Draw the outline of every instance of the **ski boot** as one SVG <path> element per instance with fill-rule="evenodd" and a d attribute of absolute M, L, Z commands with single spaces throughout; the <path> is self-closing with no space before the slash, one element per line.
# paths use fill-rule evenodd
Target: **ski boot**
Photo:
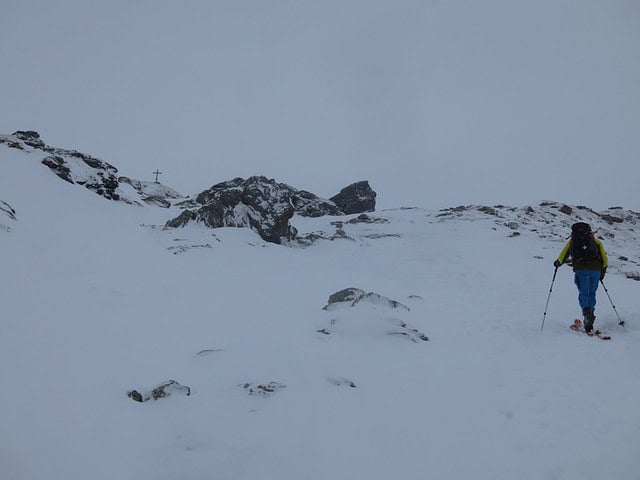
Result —
<path fill-rule="evenodd" d="M 583 316 L 584 320 L 583 324 L 584 326 L 585 332 L 589 334 L 592 332 L 594 323 L 595 321 L 594 309 L 592 308 L 584 308 L 583 311 Z"/>

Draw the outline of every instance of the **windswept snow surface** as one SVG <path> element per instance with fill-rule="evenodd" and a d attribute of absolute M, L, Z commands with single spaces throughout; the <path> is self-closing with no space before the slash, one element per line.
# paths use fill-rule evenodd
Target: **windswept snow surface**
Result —
<path fill-rule="evenodd" d="M 605 282 L 627 327 L 621 328 L 604 292 L 599 290 L 596 325 L 614 335 L 609 343 L 570 331 L 568 325 L 578 313 L 577 295 L 568 266 L 558 271 L 543 332 L 540 327 L 560 240 L 525 232 L 516 238 L 481 215 L 474 221 L 442 219 L 430 210 L 402 209 L 370 214 L 388 223 L 345 225 L 346 238 L 316 241 L 307 247 L 266 244 L 250 229 L 160 228 L 177 210 L 114 203 L 60 180 L 36 159 L 6 148 L 0 150 L 0 198 L 18 212 L 8 231 L 0 230 L 0 376 L 4 385 L 0 392 L 0 477 L 4 480 L 81 480 L 382 479 L 432 479 L 631 480 L 640 478 L 640 347 L 640 284 L 613 272 Z M 322 310 L 330 295 L 349 286 L 376 293 L 410 307 L 408 311 L 380 301 Z M 126 396 L 130 389 L 147 390 L 171 378 L 191 388 L 191 394 L 138 404 Z M 301 233 L 333 228 L 329 222 L 353 217 L 296 218 L 292 221 Z M 428 335 L 429 341 L 399 333 L 405 327 Z M 621 252 L 609 251 L 613 265 Z"/>

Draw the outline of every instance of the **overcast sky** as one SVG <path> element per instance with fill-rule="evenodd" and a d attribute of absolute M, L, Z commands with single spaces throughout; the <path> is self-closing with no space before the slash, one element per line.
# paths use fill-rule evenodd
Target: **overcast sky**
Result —
<path fill-rule="evenodd" d="M 391 0 L 67 1 L 0 0 L 0 134 L 28 128 L 39 131 L 47 143 L 91 153 L 117 166 L 123 175 L 149 180 L 157 167 L 163 172 L 162 181 L 187 195 L 236 176 L 264 175 L 327 197 L 353 181 L 368 179 L 378 193 L 379 207 L 417 206 L 435 208 L 472 203 L 529 204 L 548 199 L 600 208 L 617 205 L 640 211 L 640 1 L 602 0 L 473 0 L 433 1 Z"/>

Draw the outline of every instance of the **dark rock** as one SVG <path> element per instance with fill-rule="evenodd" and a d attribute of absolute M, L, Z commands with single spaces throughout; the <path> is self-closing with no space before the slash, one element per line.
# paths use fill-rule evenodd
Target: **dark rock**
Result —
<path fill-rule="evenodd" d="M 409 326 L 403 321 L 399 321 L 399 328 L 393 331 L 389 332 L 390 335 L 400 335 L 404 336 L 413 342 L 418 344 L 418 340 L 425 341 L 430 341 L 427 335 L 415 328 Z"/>
<path fill-rule="evenodd" d="M 376 224 L 389 223 L 388 219 L 380 218 L 374 218 L 369 216 L 365 214 L 361 214 L 361 215 L 346 222 L 346 223 L 351 224 L 367 223 L 368 224 Z"/>
<path fill-rule="evenodd" d="M 180 395 L 190 396 L 191 392 L 190 387 L 184 386 L 174 380 L 170 380 L 161 384 L 149 391 L 142 393 L 136 390 L 127 391 L 127 395 L 135 401 L 140 402 L 145 402 L 149 400 L 156 400 L 176 394 L 182 394 Z"/>
<path fill-rule="evenodd" d="M 560 208 L 560 212 L 570 215 L 572 214 L 573 210 L 572 208 L 566 205 L 564 205 Z"/>
<path fill-rule="evenodd" d="M 329 297 L 327 306 L 324 307 L 325 310 L 328 306 L 336 303 L 347 302 L 352 303 L 357 300 L 361 298 L 365 295 L 366 291 L 356 288 L 346 288 L 337 292 L 336 292 Z"/>
<path fill-rule="evenodd" d="M 31 147 L 41 149 L 47 145 L 42 141 L 38 132 L 34 131 L 15 131 L 12 135 L 16 137 L 20 140 L 25 144 Z"/>
<path fill-rule="evenodd" d="M 247 179 L 237 178 L 226 182 L 220 183 L 201 193 L 196 198 L 196 202 L 202 206 L 196 211 L 186 210 L 178 217 L 167 222 L 166 227 L 183 226 L 192 221 L 200 222 L 211 228 L 228 227 L 248 227 L 254 230 L 266 241 L 279 244 L 284 240 L 292 240 L 295 236 L 297 230 L 289 225 L 289 220 L 294 214 L 294 208 L 290 201 L 291 187 L 276 182 L 275 180 L 260 176 Z"/>
<path fill-rule="evenodd" d="M 166 227 L 175 228 L 182 227 L 186 226 L 189 222 L 193 220 L 197 220 L 198 216 L 195 212 L 188 210 L 184 210 L 179 216 L 171 220 L 166 223 Z"/>
<path fill-rule="evenodd" d="M 13 220 L 17 220 L 15 208 L 14 210 L 9 204 L 5 202 L 0 200 L 0 211 L 4 212 L 9 218 Z"/>
<path fill-rule="evenodd" d="M 105 177 L 104 174 L 98 173 L 98 178 L 94 177 L 84 183 L 85 187 L 110 200 L 120 200 L 120 196 L 116 191 L 119 185 L 116 175 L 111 174 Z"/>
<path fill-rule="evenodd" d="M 367 181 L 361 181 L 352 184 L 344 188 L 336 195 L 329 199 L 338 206 L 343 213 L 347 214 L 351 214 L 367 212 L 371 212 L 375 210 L 376 200 L 376 192 L 374 192 Z"/>
<path fill-rule="evenodd" d="M 361 302 L 366 302 L 378 305 L 382 305 L 394 309 L 399 309 L 409 311 L 410 308 L 399 302 L 388 298 L 373 292 L 366 293 L 362 290 L 357 288 L 346 288 L 335 293 L 330 296 L 327 305 L 323 306 L 323 310 L 331 310 L 342 307 L 342 305 L 351 307 L 355 306 Z"/>
<path fill-rule="evenodd" d="M 21 150 L 25 150 L 24 149 L 21 143 L 17 142 L 10 141 L 6 141 L 7 145 L 9 148 L 13 148 Z M 1 139 L 0 138 L 0 143 L 4 143 L 5 142 Z"/>
<path fill-rule="evenodd" d="M 127 393 L 128 396 L 135 401 L 140 402 L 142 402 L 141 403 L 145 401 L 142 394 L 136 390 L 132 390 Z"/>
<path fill-rule="evenodd" d="M 600 214 L 601 218 L 610 224 L 619 223 L 623 223 L 624 219 L 622 218 L 607 214 Z"/>
<path fill-rule="evenodd" d="M 63 158 L 59 156 L 48 156 L 43 159 L 41 163 L 49 167 L 57 176 L 70 183 L 74 183 L 71 177 L 71 173 L 70 169 L 66 164 Z"/>
<path fill-rule="evenodd" d="M 500 215 L 496 209 L 492 207 L 486 206 L 480 206 L 482 207 L 478 207 L 478 211 L 479 211 L 488 215 L 495 216 L 500 216 Z"/>
<path fill-rule="evenodd" d="M 262 384 L 258 384 L 246 383 L 242 385 L 245 390 L 251 395 L 255 395 L 268 396 L 274 393 L 279 390 L 286 388 L 286 386 L 280 383 L 274 381 Z"/>
<path fill-rule="evenodd" d="M 323 199 L 310 192 L 302 190 L 297 191 L 293 190 L 291 196 L 291 202 L 297 214 L 306 217 L 319 217 L 327 215 L 336 216 L 344 214 L 335 203 L 329 200 Z"/>

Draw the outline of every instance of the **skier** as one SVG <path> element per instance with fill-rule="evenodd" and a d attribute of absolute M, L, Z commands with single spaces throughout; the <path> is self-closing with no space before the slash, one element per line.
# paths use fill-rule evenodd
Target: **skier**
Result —
<path fill-rule="evenodd" d="M 571 236 L 555 261 L 553 266 L 557 269 L 571 257 L 573 269 L 575 273 L 574 281 L 579 291 L 578 301 L 582 310 L 584 321 L 584 328 L 587 333 L 592 333 L 595 318 L 594 310 L 596 303 L 596 293 L 599 281 L 603 281 L 608 265 L 608 258 L 602 242 L 594 236 L 588 223 L 579 222 L 572 225 L 572 232 Z"/>

